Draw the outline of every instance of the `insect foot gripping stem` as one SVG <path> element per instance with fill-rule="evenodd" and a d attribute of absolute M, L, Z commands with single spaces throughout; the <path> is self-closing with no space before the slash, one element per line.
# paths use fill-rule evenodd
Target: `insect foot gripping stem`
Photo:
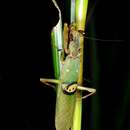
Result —
<path fill-rule="evenodd" d="M 63 93 L 67 95 L 71 95 L 75 93 L 77 89 L 77 82 L 71 82 L 73 83 L 65 84 L 67 83 L 62 83 L 62 85 Z"/>

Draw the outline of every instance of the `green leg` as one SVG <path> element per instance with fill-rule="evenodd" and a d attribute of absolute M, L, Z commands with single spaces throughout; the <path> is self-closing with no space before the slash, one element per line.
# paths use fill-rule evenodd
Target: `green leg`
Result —
<path fill-rule="evenodd" d="M 45 84 L 55 89 L 56 89 L 55 85 L 51 85 L 54 84 L 60 84 L 60 80 L 52 79 L 50 79 L 40 78 L 40 81 Z M 51 83 L 53 84 L 50 84 Z"/>

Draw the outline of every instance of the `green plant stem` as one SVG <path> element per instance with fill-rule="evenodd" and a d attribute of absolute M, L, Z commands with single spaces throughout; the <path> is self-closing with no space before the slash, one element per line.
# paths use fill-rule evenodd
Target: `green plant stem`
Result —
<path fill-rule="evenodd" d="M 76 0 L 76 18 L 77 30 L 81 30 L 84 31 L 85 29 L 86 17 L 88 5 L 88 0 Z M 77 92 L 75 108 L 73 120 L 73 125 L 72 130 L 81 130 L 82 118 L 82 96 L 81 92 Z M 84 38 L 82 37 L 81 36 L 80 41 L 81 54 L 80 57 L 80 68 L 79 75 L 78 84 L 82 84 L 83 78 L 83 54 L 84 54 L 83 52 L 84 48 L 83 44 L 84 42 Z"/>

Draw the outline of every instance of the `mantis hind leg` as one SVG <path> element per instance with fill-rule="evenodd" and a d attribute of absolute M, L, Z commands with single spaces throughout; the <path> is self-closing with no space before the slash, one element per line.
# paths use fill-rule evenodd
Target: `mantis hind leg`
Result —
<path fill-rule="evenodd" d="M 40 81 L 46 85 L 51 87 L 55 89 L 56 89 L 55 85 L 52 84 L 60 84 L 60 80 L 54 79 L 52 79 L 40 78 Z"/>
<path fill-rule="evenodd" d="M 95 92 L 96 94 L 96 89 L 87 87 L 79 86 L 78 85 L 77 89 L 82 91 L 86 91 L 90 92 L 90 94 L 86 94 L 86 95 L 81 98 L 84 99 L 94 94 Z"/>

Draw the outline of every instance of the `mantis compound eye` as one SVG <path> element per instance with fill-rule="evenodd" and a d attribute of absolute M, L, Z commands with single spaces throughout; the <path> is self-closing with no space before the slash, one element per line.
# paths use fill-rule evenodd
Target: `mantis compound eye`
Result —
<path fill-rule="evenodd" d="M 69 95 L 71 95 L 75 93 L 77 89 L 77 83 L 75 82 L 68 84 L 62 84 L 63 93 Z"/>

